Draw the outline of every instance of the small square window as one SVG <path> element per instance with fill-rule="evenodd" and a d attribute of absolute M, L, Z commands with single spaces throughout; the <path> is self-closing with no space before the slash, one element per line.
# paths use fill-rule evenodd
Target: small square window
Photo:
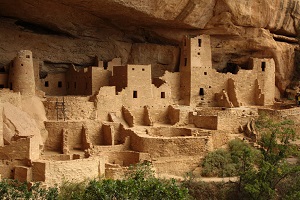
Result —
<path fill-rule="evenodd" d="M 144 67 L 143 69 L 142 67 L 142 71 L 145 71 Z"/>
<path fill-rule="evenodd" d="M 49 87 L 49 82 L 47 81 L 45 81 L 45 85 L 44 83 L 45 87 Z"/>
<path fill-rule="evenodd" d="M 135 70 L 135 68 L 132 68 L 132 70 Z"/>
<path fill-rule="evenodd" d="M 204 72 L 204 75 L 207 75 L 207 72 Z"/>
<path fill-rule="evenodd" d="M 161 98 L 165 98 L 165 92 L 161 92 Z"/>
<path fill-rule="evenodd" d="M 26 58 L 30 58 L 30 55 L 26 55 Z"/>

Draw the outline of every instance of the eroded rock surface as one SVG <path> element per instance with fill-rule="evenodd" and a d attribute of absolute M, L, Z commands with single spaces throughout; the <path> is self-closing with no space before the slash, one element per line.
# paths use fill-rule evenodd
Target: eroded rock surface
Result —
<path fill-rule="evenodd" d="M 3 133 L 4 143 L 9 144 L 13 141 L 17 140 L 21 138 L 34 137 L 38 138 L 39 143 L 42 144 L 40 133 L 40 131 L 35 121 L 26 113 L 13 105 L 9 103 L 4 103 L 3 106 Z"/>
<path fill-rule="evenodd" d="M 290 82 L 294 69 L 294 57 L 295 39 L 299 25 L 300 9 L 298 0 L 179 0 L 155 0 L 151 1 L 129 0 L 93 0 L 89 1 L 73 0 L 36 1 L 32 0 L 2 0 L 0 4 L 0 47 L 0 65 L 6 65 L 19 49 L 31 49 L 35 57 L 41 61 L 42 72 L 50 72 L 54 69 L 65 69 L 72 63 L 79 66 L 93 65 L 95 56 L 102 60 L 108 61 L 115 57 L 121 57 L 123 64 L 130 62 L 136 64 L 154 64 L 155 75 L 160 75 L 162 70 L 176 71 L 176 58 L 173 49 L 167 64 L 161 63 L 154 50 L 164 55 L 165 51 L 161 52 L 161 45 L 165 45 L 167 49 L 178 48 L 182 36 L 186 34 L 197 35 L 203 33 L 212 35 L 214 68 L 219 69 L 226 68 L 226 64 L 234 62 L 239 65 L 246 65 L 245 61 L 251 56 L 260 57 L 274 57 L 276 64 L 276 84 L 282 93 Z M 143 58 L 138 54 L 141 50 L 145 52 Z M 285 37 L 274 37 L 273 33 Z"/>

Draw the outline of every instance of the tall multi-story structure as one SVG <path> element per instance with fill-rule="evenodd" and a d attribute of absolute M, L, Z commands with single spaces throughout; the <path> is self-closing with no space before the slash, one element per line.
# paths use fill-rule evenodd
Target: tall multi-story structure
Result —
<path fill-rule="evenodd" d="M 33 65 L 32 52 L 28 50 L 23 50 L 19 51 L 16 58 L 14 59 L 9 71 L 9 88 L 16 92 L 20 92 L 21 94 L 30 95 L 35 95 L 35 87 L 34 70 Z"/>
<path fill-rule="evenodd" d="M 181 101 L 183 105 L 196 106 L 224 106 L 237 107 L 243 105 L 262 105 L 273 104 L 275 93 L 275 64 L 273 58 L 249 58 L 249 70 L 237 69 L 236 73 L 221 73 L 212 68 L 212 61 L 210 41 L 210 35 L 199 35 L 201 36 L 189 37 L 185 37 L 183 41 L 181 57 L 180 72 L 180 81 Z"/>

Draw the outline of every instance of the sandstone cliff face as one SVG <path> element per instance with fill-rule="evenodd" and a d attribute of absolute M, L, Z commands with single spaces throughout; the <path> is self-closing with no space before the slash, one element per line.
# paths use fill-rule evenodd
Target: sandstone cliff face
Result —
<path fill-rule="evenodd" d="M 34 57 L 42 61 L 42 70 L 47 72 L 55 68 L 66 68 L 70 62 L 80 66 L 85 66 L 93 64 L 95 55 L 104 60 L 110 60 L 115 57 L 121 57 L 123 64 L 129 63 L 153 63 L 156 70 L 155 74 L 160 75 L 162 70 L 175 70 L 178 66 L 179 46 L 182 36 L 186 34 L 199 34 L 204 33 L 212 35 L 213 66 L 217 69 L 225 68 L 227 62 L 233 62 L 242 66 L 246 64 L 248 58 L 252 56 L 263 57 L 274 57 L 276 64 L 276 84 L 282 93 L 289 83 L 294 71 L 294 49 L 297 44 L 295 38 L 299 25 L 300 13 L 299 0 L 158 0 L 145 1 L 137 0 L 92 0 L 88 1 L 76 0 L 55 0 L 51 1 L 41 0 L 1 0 L 0 5 L 0 65 L 6 65 L 14 56 L 19 49 L 29 49 L 33 51 Z M 148 53 L 153 56 L 142 56 L 137 52 L 156 52 L 160 53 Z"/>

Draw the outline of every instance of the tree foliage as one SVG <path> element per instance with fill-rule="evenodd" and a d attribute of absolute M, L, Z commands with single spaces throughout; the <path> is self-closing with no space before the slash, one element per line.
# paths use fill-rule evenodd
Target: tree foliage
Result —
<path fill-rule="evenodd" d="M 254 199 L 258 200 L 271 199 L 299 199 L 300 195 L 300 165 L 288 161 L 288 158 L 298 160 L 298 150 L 291 142 L 296 136 L 294 129 L 294 122 L 290 120 L 284 119 L 278 120 L 274 119 L 270 116 L 263 114 L 256 121 L 256 128 L 259 135 L 258 145 L 260 146 L 259 151 L 240 140 L 234 140 L 230 142 L 227 150 L 223 149 L 209 153 L 202 163 L 203 171 L 202 175 L 215 176 L 239 176 L 239 181 L 235 185 L 230 183 L 225 184 L 229 191 L 235 191 L 237 199 Z M 228 195 L 232 194 L 224 192 Z"/>
<path fill-rule="evenodd" d="M 285 120 L 277 121 L 268 116 L 262 114 L 256 122 L 256 126 L 260 135 L 259 145 L 260 145 L 261 158 L 255 167 L 248 168 L 247 170 L 241 171 L 240 178 L 240 185 L 239 189 L 243 196 L 249 199 L 273 199 L 278 195 L 276 191 L 278 188 L 279 183 L 286 179 L 291 177 L 300 172 L 300 166 L 287 162 L 287 158 L 297 154 L 296 149 L 290 142 L 295 139 L 295 132 L 293 128 L 294 122 L 290 120 Z"/>

